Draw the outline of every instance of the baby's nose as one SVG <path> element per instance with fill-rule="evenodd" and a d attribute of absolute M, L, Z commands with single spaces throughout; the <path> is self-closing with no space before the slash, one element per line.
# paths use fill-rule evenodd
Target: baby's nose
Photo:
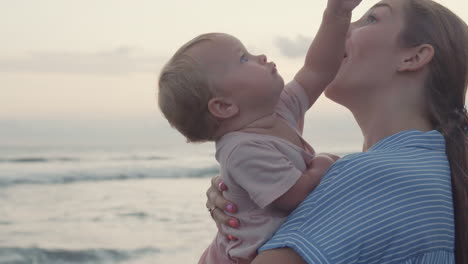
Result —
<path fill-rule="evenodd" d="M 266 55 L 262 54 L 263 55 L 259 55 L 259 62 L 262 64 L 266 64 L 267 63 L 267 59 Z"/>

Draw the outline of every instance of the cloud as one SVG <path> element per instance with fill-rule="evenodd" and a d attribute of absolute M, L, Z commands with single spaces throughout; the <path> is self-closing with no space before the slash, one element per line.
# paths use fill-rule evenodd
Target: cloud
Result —
<path fill-rule="evenodd" d="M 304 58 L 305 55 L 309 46 L 312 41 L 312 39 L 305 37 L 301 35 L 297 35 L 295 39 L 291 39 L 284 37 L 279 37 L 275 39 L 275 44 L 279 49 L 282 55 L 283 55 L 290 58 Z"/>
<path fill-rule="evenodd" d="M 94 52 L 35 52 L 23 57 L 0 58 L 0 72 L 30 72 L 63 73 L 86 74 L 120 74 L 140 72 L 156 72 L 156 66 L 163 62 L 163 58 L 152 55 L 133 47 L 123 46 L 110 51 Z"/>

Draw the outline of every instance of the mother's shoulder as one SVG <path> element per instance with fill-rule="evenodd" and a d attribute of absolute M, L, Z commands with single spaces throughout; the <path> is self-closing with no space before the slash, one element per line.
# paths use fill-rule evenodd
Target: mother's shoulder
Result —
<path fill-rule="evenodd" d="M 382 160 L 382 156 L 381 155 L 370 152 L 358 152 L 360 153 L 355 153 L 349 154 L 336 161 L 332 167 L 329 172 L 334 173 L 332 172 L 336 173 L 343 170 L 344 169 L 351 169 L 364 166 L 368 166 L 372 164 L 371 162 L 377 160 Z"/>
<path fill-rule="evenodd" d="M 372 151 L 352 154 L 344 157 L 336 162 L 328 172 L 327 179 L 335 185 L 340 182 L 345 182 L 352 185 L 360 183 L 367 180 L 378 181 L 406 181 L 414 179 L 429 181 L 432 180 L 440 180 L 445 181 L 450 178 L 450 173 L 449 166 L 444 153 L 440 153 L 436 151 L 432 151 L 417 149 L 406 149 L 398 151 Z"/>

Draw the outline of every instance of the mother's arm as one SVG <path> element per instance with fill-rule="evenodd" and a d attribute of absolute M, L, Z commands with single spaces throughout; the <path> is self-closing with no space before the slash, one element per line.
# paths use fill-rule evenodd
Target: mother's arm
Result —
<path fill-rule="evenodd" d="M 228 225 L 234 228 L 239 227 L 239 220 L 226 214 L 221 210 L 219 208 L 225 208 L 223 209 L 232 213 L 238 212 L 237 211 L 236 205 L 224 198 L 222 192 L 228 188 L 222 181 L 220 176 L 217 176 L 211 179 L 211 185 L 206 193 L 207 197 L 206 208 L 218 208 L 218 210 L 213 210 L 212 216 L 218 228 L 219 232 L 223 232 L 224 229 L 220 228 L 220 225 Z M 259 254 L 251 264 L 282 264 L 286 263 L 295 264 L 307 264 L 300 255 L 290 248 L 280 248 L 263 251 Z M 235 240 L 236 238 L 229 234 L 223 233 L 228 239 Z M 234 220 L 236 224 L 232 224 Z"/>
<path fill-rule="evenodd" d="M 222 181 L 220 176 L 217 176 L 211 179 L 211 185 L 206 193 L 207 197 L 206 208 L 218 208 L 218 210 L 213 210 L 212 216 L 218 228 L 219 232 L 224 232 L 220 225 L 228 225 L 234 228 L 240 227 L 238 219 L 227 215 L 221 210 L 219 208 L 223 208 L 232 213 L 238 212 L 235 204 L 225 199 L 222 194 L 223 191 L 227 190 L 227 186 Z M 280 248 L 263 251 L 259 254 L 251 264 L 282 264 L 286 263 L 295 264 L 307 264 L 300 255 L 290 248 Z M 228 239 L 235 240 L 236 238 L 229 234 L 223 233 Z M 233 224 L 234 221 L 237 224 Z"/>
<path fill-rule="evenodd" d="M 252 264 L 282 264 L 286 263 L 291 264 L 307 264 L 300 255 L 291 248 L 285 247 L 287 248 L 280 248 L 263 251 L 255 258 Z"/>
<path fill-rule="evenodd" d="M 305 264 L 306 262 L 302 259 L 300 255 L 290 248 L 279 248 L 277 249 L 267 250 L 260 253 L 251 264 L 278 264 L 288 263 L 295 264 Z M 222 194 L 223 191 L 227 190 L 227 186 L 222 182 L 221 177 L 217 176 L 212 178 L 211 185 L 206 193 L 208 199 L 206 203 L 207 208 L 222 208 L 232 213 L 236 213 L 237 209 L 233 203 L 225 199 Z M 239 227 L 239 220 L 225 214 L 224 211 L 218 209 L 213 211 L 212 216 L 221 233 L 223 229 L 219 225 L 228 225 L 234 228 Z M 236 239 L 229 234 L 224 234 L 230 239 Z M 233 221 L 237 222 L 237 225 L 232 225 Z"/>

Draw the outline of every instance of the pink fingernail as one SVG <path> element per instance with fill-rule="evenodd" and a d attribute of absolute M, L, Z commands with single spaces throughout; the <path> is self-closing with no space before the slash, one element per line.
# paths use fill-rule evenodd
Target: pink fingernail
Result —
<path fill-rule="evenodd" d="M 228 222 L 231 227 L 235 228 L 239 227 L 239 221 L 237 219 L 233 219 L 231 218 Z"/>
<path fill-rule="evenodd" d="M 236 211 L 236 209 L 234 205 L 230 204 L 229 203 L 226 207 L 226 210 L 231 213 L 235 213 Z"/>
<path fill-rule="evenodd" d="M 231 235 L 228 235 L 228 239 L 232 241 L 236 241 L 237 239 L 237 238 Z"/>
<path fill-rule="evenodd" d="M 227 187 L 224 182 L 220 182 L 218 186 L 218 187 L 220 191 L 224 191 L 227 190 Z"/>

